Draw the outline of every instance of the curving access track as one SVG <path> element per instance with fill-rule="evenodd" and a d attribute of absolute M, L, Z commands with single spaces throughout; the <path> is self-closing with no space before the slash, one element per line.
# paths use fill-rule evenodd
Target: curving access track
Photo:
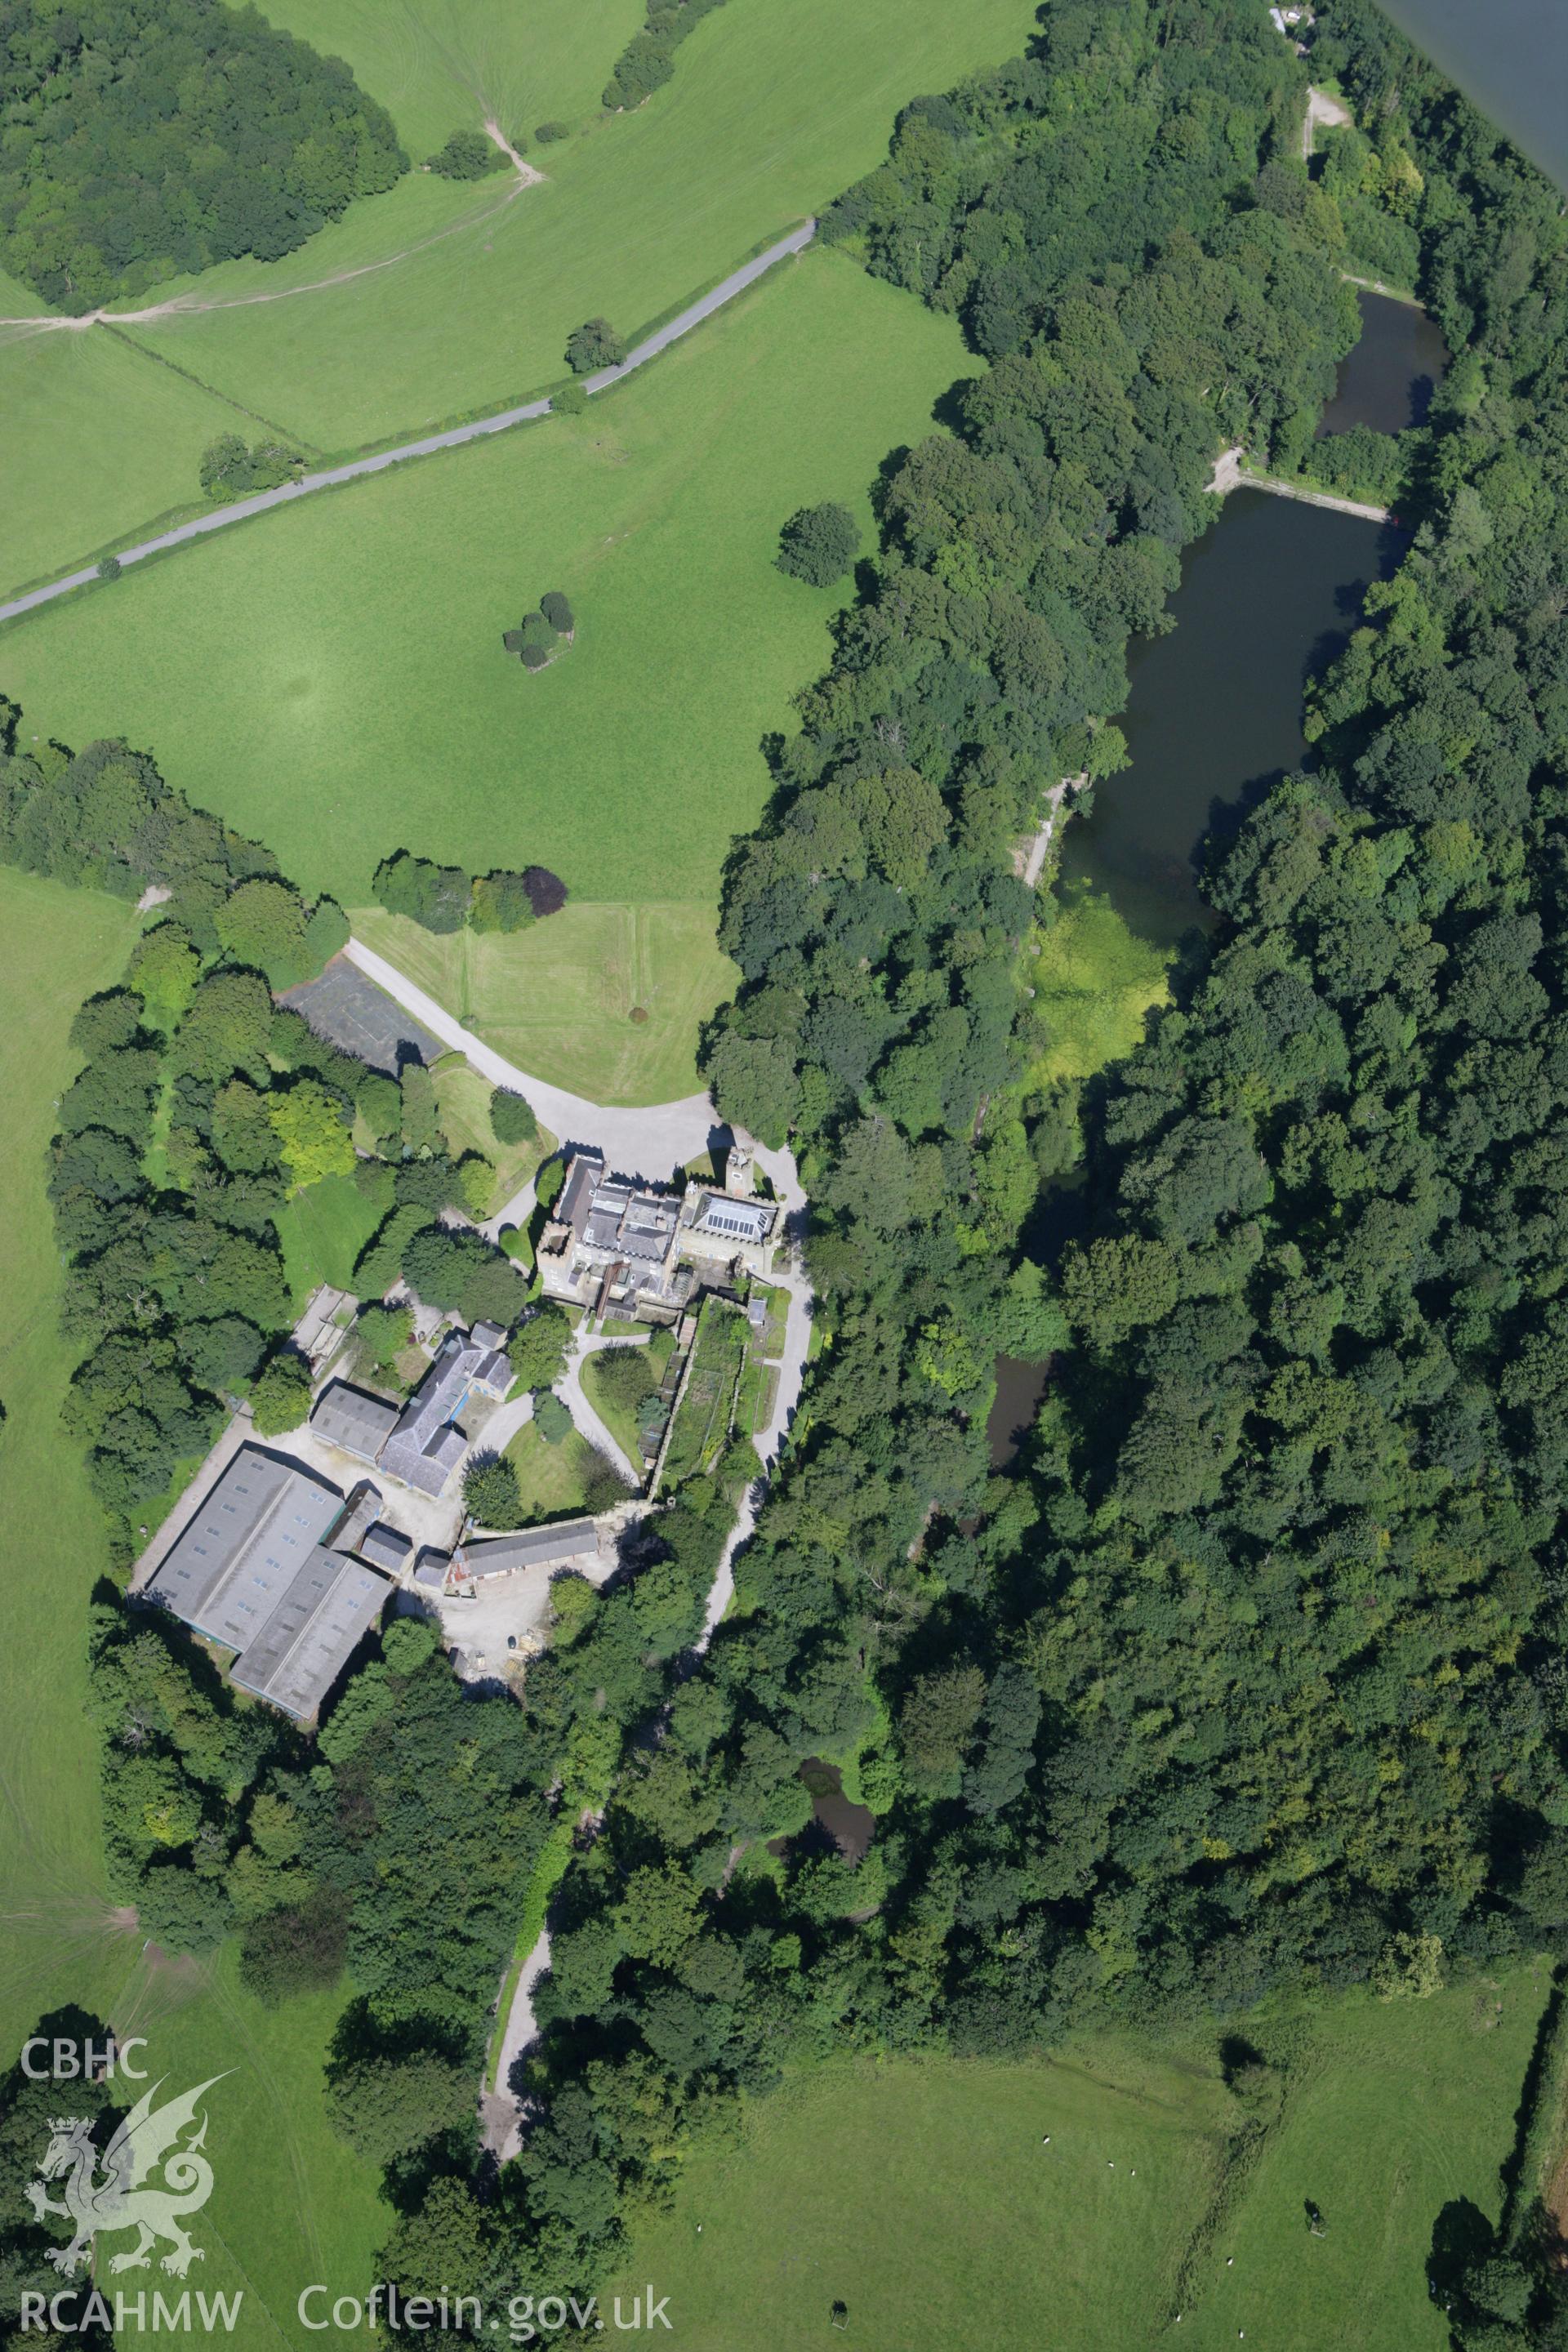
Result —
<path fill-rule="evenodd" d="M 300 498 L 542 418 L 551 412 L 550 399 L 542 398 L 338 466 L 306 474 L 301 478 L 204 514 L 118 553 L 122 568 Z M 784 259 L 803 252 L 816 236 L 816 220 L 811 218 L 737 269 L 631 350 L 624 362 L 583 378 L 584 391 L 593 395 L 618 383 L 715 313 Z M 88 584 L 98 577 L 97 565 L 89 565 L 0 604 L 0 622 L 15 618 Z"/>

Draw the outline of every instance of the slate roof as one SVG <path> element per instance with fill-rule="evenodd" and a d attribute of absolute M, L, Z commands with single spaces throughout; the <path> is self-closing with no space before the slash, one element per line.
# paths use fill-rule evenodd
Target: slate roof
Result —
<path fill-rule="evenodd" d="M 552 1565 L 597 1551 L 596 1524 L 590 1517 L 510 1533 L 463 1546 L 458 1561 L 467 1573 L 477 1578 L 543 1564 Z"/>
<path fill-rule="evenodd" d="M 296 1717 L 313 1717 L 364 1633 L 377 1621 L 391 1588 L 377 1570 L 319 1547 L 310 1555 L 259 1635 L 233 1664 L 229 1679 Z"/>
<path fill-rule="evenodd" d="M 332 1381 L 321 1392 L 310 1412 L 310 1425 L 322 1439 L 370 1462 L 374 1462 L 399 1419 L 397 1406 L 342 1381 Z"/>
<path fill-rule="evenodd" d="M 147 1590 L 200 1633 L 231 1649 L 248 1646 L 309 1555 L 342 1515 L 343 1496 L 297 1465 L 243 1446 L 207 1494 L 150 1580 Z"/>
<path fill-rule="evenodd" d="M 574 1154 L 563 1192 L 556 1204 L 556 1218 L 572 1227 L 578 1240 L 583 1240 L 594 1195 L 605 1174 L 605 1161 L 600 1154 L 589 1152 Z"/>
<path fill-rule="evenodd" d="M 412 1539 L 383 1520 L 379 1521 L 366 1531 L 358 1547 L 361 1557 L 393 1575 L 400 1573 L 413 1549 Z"/>
<path fill-rule="evenodd" d="M 342 1495 L 297 1464 L 244 1445 L 226 1467 L 149 1581 L 147 1592 L 203 1635 L 236 1651 L 230 1680 L 301 1718 L 313 1717 L 363 1634 L 376 1621 L 390 1588 L 376 1570 L 327 1546 L 328 1536 L 360 1540 L 372 1498 L 363 1496 L 346 1515 Z"/>
<path fill-rule="evenodd" d="M 447 1333 L 426 1377 L 397 1421 L 379 1456 L 380 1465 L 390 1475 L 431 1496 L 438 1496 L 466 1450 L 467 1440 L 459 1430 L 450 1425 L 466 1395 L 477 1354 L 456 1331 Z"/>

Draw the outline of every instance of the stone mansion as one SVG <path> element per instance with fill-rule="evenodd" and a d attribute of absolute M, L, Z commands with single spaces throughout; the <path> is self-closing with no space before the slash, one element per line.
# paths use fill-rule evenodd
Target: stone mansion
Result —
<path fill-rule="evenodd" d="M 776 1203 L 757 1198 L 752 1190 L 752 1160 L 749 1145 L 738 1138 L 728 1155 L 724 1191 L 694 1181 L 683 1195 L 610 1176 L 599 1153 L 582 1150 L 573 1154 L 553 1216 L 541 1237 L 537 1262 L 544 1296 L 598 1318 L 606 1316 L 673 1325 L 703 1288 L 736 1290 L 749 1276 L 767 1277 L 782 1212 Z"/>

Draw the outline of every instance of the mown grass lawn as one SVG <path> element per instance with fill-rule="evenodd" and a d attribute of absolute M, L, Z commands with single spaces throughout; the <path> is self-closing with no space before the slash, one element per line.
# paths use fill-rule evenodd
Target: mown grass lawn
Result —
<path fill-rule="evenodd" d="M 299 2288 L 321 2276 L 363 2294 L 390 2221 L 372 2173 L 327 2126 L 321 2072 L 342 1993 L 266 2011 L 238 1986 L 233 1948 L 200 1964 L 169 1961 L 110 1916 L 100 1844 L 96 1734 L 88 1712 L 86 1654 L 89 1596 L 110 1570 L 103 1521 L 88 1488 L 79 1452 L 59 1427 L 59 1408 L 73 1361 L 57 1329 L 58 1272 L 44 1183 L 56 1101 L 79 1066 L 67 1034 L 79 1003 L 121 977 L 136 923 L 122 903 L 0 867 L 0 929 L 6 945 L 6 1019 L 0 1026 L 0 1082 L 8 1114 L 0 1135 L 0 1263 L 5 1311 L 0 1324 L 0 1474 L 5 1507 L 0 1531 L 0 1582 L 7 1629 L 0 1652 L 0 1874 L 5 1891 L 0 1948 L 0 2068 L 8 2067 L 41 2013 L 72 2001 L 150 2042 L 143 2063 L 180 2089 L 226 2073 L 207 2101 L 216 2186 L 195 2237 L 206 2252 L 190 2284 L 247 2294 L 238 2326 L 226 2340 L 241 2352 L 313 2341 L 294 2318 Z"/>
<path fill-rule="evenodd" d="M 555 1138 L 542 1129 L 531 1140 L 503 1146 L 496 1138 L 489 1114 L 492 1087 L 460 1056 L 452 1054 L 439 1062 L 434 1073 L 439 1121 L 452 1157 L 460 1160 L 471 1150 L 489 1160 L 496 1172 L 485 1214 L 494 1214 L 512 1198 L 555 1148 Z"/>
<path fill-rule="evenodd" d="M 630 1461 L 636 1465 L 642 1459 L 637 1414 L 616 1402 L 605 1389 L 605 1370 L 607 1358 L 616 1351 L 605 1349 L 590 1354 L 583 1360 L 580 1377 L 589 1401 Z M 649 1390 L 657 1392 L 673 1351 L 674 1339 L 669 1329 L 656 1329 L 646 1342 L 636 1342 L 628 1351 L 636 1354 L 645 1370 Z"/>
<path fill-rule="evenodd" d="M 658 1102 L 679 1098 L 700 1088 L 695 1056 L 699 1027 L 739 986 L 739 971 L 716 946 L 712 900 L 631 904 L 574 899 L 557 914 L 512 935 L 436 934 L 374 906 L 353 910 L 354 932 L 521 1070 L 606 1104 Z"/>
<path fill-rule="evenodd" d="M 551 1444 L 531 1422 L 509 1443 L 504 1454 L 517 1471 L 521 1496 L 521 1525 L 527 1526 L 574 1514 L 583 1508 L 594 1464 L 593 1449 L 574 1428 L 557 1444 Z"/>
<path fill-rule="evenodd" d="M 118 732 L 155 752 L 168 779 L 268 845 L 302 885 L 364 907 L 376 863 L 399 846 L 485 868 L 544 863 L 582 899 L 623 910 L 605 922 L 547 920 L 520 946 L 540 962 L 493 1023 L 498 1045 L 550 1051 L 548 1075 L 582 1091 L 645 1101 L 692 1090 L 696 1019 L 727 991 L 726 969 L 690 910 L 714 908 L 730 841 L 753 823 L 770 785 L 761 740 L 788 720 L 790 696 L 823 667 L 840 590 L 811 590 L 773 569 L 779 525 L 797 505 L 824 496 L 849 499 L 871 539 L 867 486 L 889 446 L 929 430 L 932 403 L 965 365 L 957 326 L 826 251 L 788 266 L 581 420 L 554 419 L 277 512 L 14 625 L 0 638 L 0 685 L 25 705 L 28 727 L 77 742 Z M 531 677 L 501 649 L 500 633 L 552 584 L 570 594 L 580 623 L 571 657 Z M 624 910 L 654 905 L 687 910 L 641 935 Z M 632 992 L 653 996 L 647 1024 L 630 1023 Z"/>

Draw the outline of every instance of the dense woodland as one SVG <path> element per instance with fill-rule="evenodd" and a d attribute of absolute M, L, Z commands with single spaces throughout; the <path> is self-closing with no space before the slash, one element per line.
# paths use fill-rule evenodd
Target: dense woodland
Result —
<path fill-rule="evenodd" d="M 684 1489 L 628 1580 L 600 1599 L 563 1585 L 554 1648 L 529 1671 L 524 1706 L 462 1699 L 416 1629 L 395 1629 L 328 1717 L 315 1758 L 115 1611 L 100 1626 L 97 1675 L 114 1771 L 165 1771 L 117 1834 L 179 1830 L 140 1864 L 211 1888 L 201 1932 L 243 1917 L 252 1979 L 279 1994 L 347 1959 L 356 1990 L 333 2064 L 397 2210 L 386 2275 L 480 2294 L 595 2281 L 637 2202 L 666 2199 L 691 2137 L 789 2063 L 855 2049 L 1021 2054 L 1083 2024 L 1234 2019 L 1270 1990 L 1366 1986 L 1391 2001 L 1560 1937 L 1568 1919 L 1568 243 L 1555 194 L 1376 19 L 1325 0 L 1319 32 L 1359 124 L 1312 174 L 1297 161 L 1307 73 L 1251 0 L 1110 0 L 1051 8 L 1031 55 L 901 116 L 887 161 L 826 223 L 880 273 L 962 318 L 976 356 L 944 432 L 889 462 L 879 488 L 880 541 L 795 735 L 774 741 L 775 799 L 728 873 L 723 936 L 745 979 L 706 1044 L 720 1108 L 800 1157 L 826 1348 L 724 1622 L 694 1671 L 680 1664 L 745 1465 Z M 1381 238 L 1407 257 L 1455 354 L 1413 484 L 1414 544 L 1310 702 L 1315 772 L 1285 780 L 1210 847 L 1214 937 L 1193 944 L 1143 1047 L 1086 1089 L 1041 1083 L 1041 1021 L 1018 984 L 1025 941 L 1050 909 L 1013 877 L 1010 850 L 1061 774 L 1115 772 L 1129 633 L 1157 628 L 1222 442 L 1295 463 L 1356 326 L 1338 270 Z M 521 2158 L 483 2181 L 458 2095 L 536 1854 L 560 1878 Z M 1522 2234 L 1456 2276 L 1454 2326 L 1474 2349 L 1562 2339 L 1554 2278 Z M 982 1437 L 996 1347 L 1054 1363 L 1040 1424 L 1009 1473 L 990 1473 Z M 858 1866 L 810 1833 L 805 1758 L 833 1759 L 879 1822 Z M 475 1744 L 508 1837 L 470 1854 L 434 1769 L 445 1742 Z M 99 881 L 110 836 L 62 814 L 31 775 L 6 827 Z"/>
<path fill-rule="evenodd" d="M 385 191 L 408 167 L 389 115 L 357 87 L 347 66 L 269 25 L 253 5 L 237 11 L 216 0 L 77 0 L 67 9 L 48 0 L 0 0 L 0 75 L 5 100 L 0 139 L 0 264 L 56 308 L 75 314 L 241 254 L 269 261 L 293 250 L 358 195 Z"/>
<path fill-rule="evenodd" d="M 1031 1079 L 1043 1038 L 1016 978 L 1033 909 L 1007 852 L 1062 772 L 1114 770 L 1127 632 L 1158 626 L 1216 446 L 1240 438 L 1275 465 L 1300 456 L 1353 327 L 1337 276 L 1348 233 L 1332 192 L 1295 161 L 1306 78 L 1260 12 L 1177 4 L 1052 10 L 1035 56 L 902 118 L 887 163 L 829 215 L 875 268 L 960 314 L 987 367 L 954 401 L 958 429 L 903 456 L 881 484 L 882 547 L 828 677 L 804 697 L 768 821 L 731 865 L 723 934 L 747 984 L 710 1040 L 710 1076 L 729 1114 L 796 1147 L 815 1214 L 811 1262 L 832 1344 L 815 1375 L 806 1425 L 739 1570 L 738 1603 L 560 1888 L 523 2157 L 466 2221 L 472 2264 L 591 2277 L 614 2244 L 625 2200 L 666 2195 L 684 2141 L 731 2091 L 766 2086 L 785 2059 L 859 2048 L 1020 2053 L 1086 2021 L 1233 2016 L 1270 1988 L 1368 1985 L 1391 2000 L 1559 1933 L 1568 1911 L 1561 1678 L 1563 1445 L 1563 1012 L 1559 531 L 1563 235 L 1554 197 L 1452 96 L 1347 68 L 1367 121 L 1418 162 L 1422 279 L 1459 361 L 1435 423 L 1416 543 L 1313 706 L 1321 771 L 1284 784 L 1213 853 L 1217 938 L 1194 951 L 1146 1046 L 1083 1098 Z M 1056 1359 L 1047 1410 L 1016 1473 L 990 1476 L 980 1437 L 996 1344 Z M 805 1834 L 809 1754 L 839 1759 L 879 1823 L 858 1868 Z M 392 2259 L 411 2281 L 451 2269 L 452 2190 L 404 2219 Z M 1082 1237 L 1053 1246 L 1053 1186 L 1079 1185 Z M 1519 2288 L 1505 2259 L 1470 2299 Z"/>

